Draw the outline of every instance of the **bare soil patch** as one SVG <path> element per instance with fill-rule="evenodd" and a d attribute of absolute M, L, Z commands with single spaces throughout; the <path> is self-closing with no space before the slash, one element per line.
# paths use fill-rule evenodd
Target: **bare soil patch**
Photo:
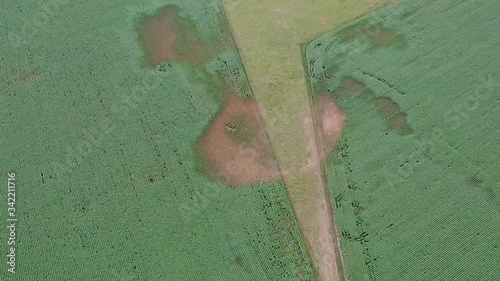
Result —
<path fill-rule="evenodd" d="M 239 98 L 231 93 L 225 106 L 212 122 L 197 145 L 197 154 L 204 163 L 204 172 L 211 178 L 233 187 L 240 187 L 272 182 L 281 178 L 278 165 L 273 155 L 263 127 L 260 121 L 260 112 L 256 102 Z"/>
<path fill-rule="evenodd" d="M 396 129 L 399 134 L 404 135 L 409 135 L 413 133 L 413 129 L 408 125 L 407 120 L 407 114 L 405 113 L 401 113 L 401 112 L 388 119 L 390 129 Z"/>
<path fill-rule="evenodd" d="M 317 97 L 315 102 L 316 110 L 318 117 L 319 125 L 321 126 L 320 130 L 321 146 L 320 148 L 321 158 L 327 157 L 335 147 L 339 141 L 347 118 L 347 115 L 343 112 L 336 106 L 334 98 L 330 95 L 326 94 L 322 94 Z"/>
<path fill-rule="evenodd" d="M 385 98 L 377 98 L 374 102 L 378 112 L 381 117 L 388 119 L 401 112 L 398 106 L 392 99 L 383 97 Z"/>
<path fill-rule="evenodd" d="M 142 46 L 146 53 L 147 64 L 152 67 L 156 67 L 158 64 L 173 60 L 177 60 L 186 62 L 191 65 L 203 69 L 205 64 L 210 57 L 210 53 L 208 48 L 202 38 L 194 23 L 188 18 L 180 16 L 179 9 L 175 6 L 171 5 L 162 9 L 156 14 L 147 17 L 138 25 L 138 31 Z"/>
<path fill-rule="evenodd" d="M 389 128 L 397 130 L 399 134 L 406 135 L 411 134 L 413 131 L 407 123 L 407 114 L 402 112 L 397 104 L 390 98 L 385 97 L 383 98 L 377 98 L 374 103 L 380 116 L 389 121 Z"/>
<path fill-rule="evenodd" d="M 347 77 L 343 79 L 341 87 L 333 91 L 335 98 L 341 98 L 357 92 L 361 92 L 367 88 L 365 84 L 355 79 L 348 77 Z"/>
<path fill-rule="evenodd" d="M 209 177 L 233 187 L 241 187 L 272 182 L 281 179 L 281 175 L 278 164 L 274 157 L 264 129 L 260 121 L 261 112 L 256 102 L 243 99 L 231 94 L 228 98 L 226 104 L 207 129 L 197 145 L 197 155 L 202 160 L 204 173 Z M 335 104 L 333 97 L 328 94 L 321 94 L 315 102 L 317 118 L 320 126 L 321 148 L 319 152 L 321 158 L 327 157 L 339 141 L 347 116 Z M 313 162 L 317 164 L 315 159 L 309 159 L 305 166 L 296 171 L 286 171 L 295 173 L 301 170 L 310 170 Z"/>

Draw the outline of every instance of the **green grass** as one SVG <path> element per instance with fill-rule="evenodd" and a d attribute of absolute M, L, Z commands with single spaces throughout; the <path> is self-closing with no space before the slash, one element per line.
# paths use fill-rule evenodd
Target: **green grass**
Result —
<path fill-rule="evenodd" d="M 24 43 L 14 48 L 6 38 L 0 46 L 0 99 L 0 130 L 6 133 L 0 136 L 2 181 L 7 182 L 6 173 L 12 170 L 17 173 L 18 258 L 16 276 L 8 275 L 4 265 L 0 273 L 0 280 L 279 280 L 315 279 L 282 183 L 234 190 L 209 181 L 197 171 L 198 162 L 194 152 L 194 144 L 221 107 L 220 76 L 243 95 L 249 95 L 248 85 L 235 48 L 213 51 L 218 53 L 206 66 L 207 71 L 201 71 L 179 62 L 161 65 L 156 69 L 144 67 L 143 52 L 138 41 L 137 24 L 145 14 L 151 14 L 170 3 L 178 5 L 184 16 L 191 18 L 209 45 L 224 36 L 225 24 L 217 1 L 149 1 L 140 5 L 131 1 L 81 1 L 62 4 L 46 12 L 47 18 Z M 23 36 L 23 17 L 29 20 L 43 9 L 28 1 L 0 4 L 4 24 L 0 27 L 1 35 Z M 1 188 L 2 222 L 6 219 L 6 189 Z M 6 253 L 7 229 L 2 226 L 0 252 Z"/>
<path fill-rule="evenodd" d="M 363 83 L 373 92 L 373 96 L 365 95 L 360 90 L 337 98 L 340 105 L 349 115 L 348 125 L 339 148 L 329 161 L 328 172 L 347 269 L 350 280 L 495 280 L 500 274 L 499 242 L 500 216 L 500 194 L 498 170 L 498 146 L 494 145 L 498 138 L 500 77 L 498 71 L 500 38 L 494 30 L 500 23 L 497 12 L 500 7 L 497 1 L 403 1 L 398 5 L 388 7 L 317 39 L 309 44 L 307 57 L 316 93 L 327 89 L 334 95 L 346 77 L 351 77 Z M 407 114 L 412 133 L 405 135 L 387 128 L 387 121 L 379 114 L 373 102 L 378 98 L 389 98 L 396 103 L 401 111 Z M 345 40 L 345 34 L 355 30 L 366 30 L 367 23 L 381 24 L 404 40 L 404 44 L 374 48 L 369 35 L 362 35 L 352 40 Z M 323 69 L 336 69 L 335 75 L 329 79 L 323 79 Z"/>

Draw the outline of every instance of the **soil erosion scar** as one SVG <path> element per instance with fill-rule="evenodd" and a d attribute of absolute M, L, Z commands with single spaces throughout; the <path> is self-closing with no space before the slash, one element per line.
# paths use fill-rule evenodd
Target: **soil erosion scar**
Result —
<path fill-rule="evenodd" d="M 179 14 L 179 9 L 175 6 L 169 5 L 156 13 L 145 17 L 138 26 L 139 37 L 141 41 L 141 44 L 146 53 L 147 66 L 154 67 L 161 63 L 174 60 L 183 61 L 198 68 L 203 69 L 205 64 L 211 56 L 209 50 L 196 27 L 195 23 L 188 18 L 184 17 Z"/>
<path fill-rule="evenodd" d="M 278 165 L 273 155 L 263 127 L 260 121 L 260 112 L 259 107 L 255 101 L 241 99 L 231 93 L 225 106 L 212 122 L 197 146 L 198 157 L 203 160 L 205 174 L 213 179 L 234 187 L 250 186 L 255 184 L 272 182 L 280 179 L 281 177 Z M 316 102 L 317 112 L 321 128 L 320 132 L 322 140 L 321 157 L 327 157 L 338 142 L 347 116 L 337 108 L 332 97 L 328 95 L 321 95 Z M 285 173 L 295 173 L 299 171 L 285 171 Z"/>
<path fill-rule="evenodd" d="M 197 155 L 201 158 L 205 165 L 205 173 L 211 178 L 217 180 L 234 187 L 246 186 L 278 180 L 280 176 L 278 165 L 274 158 L 264 130 L 260 123 L 258 106 L 254 101 L 241 99 L 231 93 L 225 106 L 207 129 L 204 135 L 199 142 L 197 148 Z"/>

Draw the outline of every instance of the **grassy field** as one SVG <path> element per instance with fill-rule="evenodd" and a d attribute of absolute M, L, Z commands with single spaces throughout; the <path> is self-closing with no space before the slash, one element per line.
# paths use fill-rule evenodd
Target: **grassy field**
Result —
<path fill-rule="evenodd" d="M 350 280 L 496 280 L 500 274 L 500 196 L 498 155 L 500 151 L 495 143 L 498 138 L 500 77 L 498 73 L 500 39 L 495 31 L 500 22 L 498 2 L 485 0 L 453 1 L 420 1 L 402 1 L 399 5 L 390 6 L 312 41 L 307 47 L 307 58 L 315 99 L 324 93 L 334 97 L 349 116 L 346 129 L 339 148 L 328 163 L 328 178 L 331 186 L 347 269 Z"/>
<path fill-rule="evenodd" d="M 263 108 L 263 117 L 274 153 L 280 165 L 289 197 L 305 238 L 319 280 L 339 280 L 343 278 L 340 256 L 336 246 L 336 235 L 332 223 L 330 206 L 324 189 L 325 185 L 321 168 L 308 96 L 307 74 L 304 70 L 302 49 L 302 45 L 325 32 L 381 6 L 388 1 L 374 0 L 358 1 L 354 3 L 347 1 L 314 1 L 290 0 L 260 1 L 222 0 L 240 54 L 256 99 Z"/>
<path fill-rule="evenodd" d="M 314 280 L 314 273 L 282 183 L 265 184 L 243 189 L 233 189 L 210 180 L 201 171 L 195 145 L 224 104 L 227 87 L 241 97 L 252 97 L 235 47 L 225 41 L 228 34 L 218 1 L 202 1 L 148 1 L 142 4 L 132 1 L 43 1 L 20 1 L 0 4 L 4 24 L 0 28 L 3 40 L 0 46 L 0 123 L 2 155 L 0 165 L 5 186 L 7 172 L 15 171 L 17 175 L 17 253 L 16 276 L 8 274 L 5 264 L 0 272 L 0 280 L 300 280 Z M 184 32 L 177 39 L 161 47 L 170 48 L 179 42 L 190 51 L 199 51 L 199 58 L 177 49 L 164 57 L 148 55 L 159 50 L 150 50 L 141 42 L 157 43 L 143 23 L 172 24 Z M 182 24 L 160 18 L 168 4 L 176 4 L 174 15 Z M 0 253 L 6 254 L 8 233 L 5 225 L 0 232 Z M 2 221 L 6 223 L 6 187 L 0 193 Z"/>

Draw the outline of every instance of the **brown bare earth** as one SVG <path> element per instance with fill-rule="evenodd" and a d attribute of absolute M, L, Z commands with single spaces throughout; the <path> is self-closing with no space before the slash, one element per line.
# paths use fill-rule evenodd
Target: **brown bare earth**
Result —
<path fill-rule="evenodd" d="M 398 133 L 402 135 L 407 135 L 412 133 L 413 131 L 407 123 L 407 114 L 400 111 L 399 107 L 392 99 L 383 97 L 385 98 L 377 98 L 374 102 L 378 112 L 380 116 L 389 121 L 389 128 L 397 130 Z"/>
<path fill-rule="evenodd" d="M 159 63 L 175 60 L 187 62 L 191 65 L 199 68 L 203 68 L 206 61 L 210 58 L 210 54 L 197 29 L 190 19 L 180 16 L 178 8 L 172 5 L 166 7 L 156 14 L 147 17 L 142 21 L 138 27 L 139 36 L 143 47 L 146 53 L 147 64 L 152 67 L 156 67 Z"/>
<path fill-rule="evenodd" d="M 226 81 L 222 82 L 215 78 L 212 86 L 218 89 L 225 101 L 225 105 L 204 133 L 197 144 L 197 154 L 204 165 L 203 170 L 208 177 L 234 187 L 247 186 L 279 180 L 281 177 L 278 165 L 274 158 L 263 127 L 260 121 L 260 113 L 256 102 L 240 98 L 236 95 L 231 93 L 231 88 Z M 175 6 L 167 6 L 158 13 L 145 18 L 138 27 L 139 35 L 150 67 L 155 67 L 159 64 L 170 61 L 181 61 L 203 70 L 206 62 L 211 58 L 211 52 L 192 22 L 187 18 L 179 16 L 179 9 Z M 209 46 L 215 52 L 220 49 L 234 44 L 229 32 L 226 36 L 221 36 L 220 40 Z M 225 35 L 225 30 L 220 33 Z"/>
<path fill-rule="evenodd" d="M 391 99 L 387 97 L 381 97 L 377 98 L 374 92 L 363 83 L 353 78 L 347 77 L 344 78 L 340 87 L 332 92 L 335 99 L 346 97 L 354 93 L 358 92 L 360 97 L 364 101 L 371 101 L 377 110 L 377 113 L 388 122 L 388 127 L 401 135 L 408 135 L 414 132 L 407 122 L 407 114 L 401 111 L 399 106 Z M 327 95 L 325 89 L 319 89 L 319 92 L 324 92 L 319 96 L 318 101 L 323 96 Z"/>
<path fill-rule="evenodd" d="M 352 94 L 352 93 L 364 90 L 367 87 L 363 83 L 359 81 L 349 77 L 347 77 L 343 79 L 341 87 L 336 91 L 341 95 L 345 95 Z"/>
<path fill-rule="evenodd" d="M 347 117 L 347 115 L 343 112 L 336 106 L 335 101 L 331 95 L 326 94 L 322 94 L 316 98 L 315 104 L 320 128 L 319 136 L 321 140 L 321 144 L 320 151 L 322 160 L 323 159 L 328 156 L 338 143 L 340 139 Z"/>
<path fill-rule="evenodd" d="M 237 187 L 248 186 L 256 184 L 273 182 L 280 179 L 280 175 L 278 165 L 274 158 L 263 127 L 260 121 L 259 110 L 257 105 L 254 101 L 244 100 L 233 95 L 230 95 L 225 106 L 212 122 L 199 142 L 197 148 L 198 155 L 203 161 L 205 165 L 205 171 L 208 176 L 214 179 L 222 182 L 230 186 Z"/>
<path fill-rule="evenodd" d="M 231 94 L 226 105 L 213 121 L 199 142 L 197 148 L 198 156 L 203 159 L 205 172 L 210 178 L 234 187 L 240 187 L 272 182 L 281 179 L 279 167 L 273 155 L 263 127 L 260 121 L 260 111 L 257 103 L 239 98 Z M 323 158 L 329 155 L 338 142 L 347 117 L 335 104 L 334 99 L 329 95 L 325 94 L 318 97 L 316 104 L 317 120 L 319 120 L 322 145 L 319 157 Z M 294 173 L 311 169 L 309 164 L 315 163 L 316 159 L 311 159 L 307 164 L 296 171 L 285 171 L 285 173 Z"/>
<path fill-rule="evenodd" d="M 379 98 L 375 100 L 375 105 L 377 108 L 379 115 L 383 117 L 384 118 L 388 119 L 397 114 L 400 112 L 399 108 L 395 102 L 388 98 Z"/>

